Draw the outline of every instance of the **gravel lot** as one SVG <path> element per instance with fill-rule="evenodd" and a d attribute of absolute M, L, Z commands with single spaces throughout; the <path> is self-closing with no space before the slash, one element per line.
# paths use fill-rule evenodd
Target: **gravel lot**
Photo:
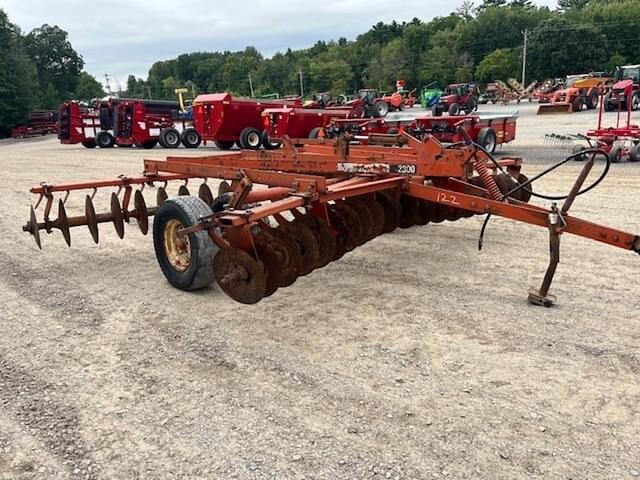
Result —
<path fill-rule="evenodd" d="M 1 142 L 0 247 L 0 479 L 381 479 L 640 479 L 640 295 L 640 258 L 635 254 L 567 235 L 563 237 L 562 261 L 552 289 L 560 302 L 553 310 L 526 305 L 527 288 L 540 282 L 548 261 L 547 231 L 498 218 L 491 221 L 482 253 L 476 249 L 481 217 L 399 231 L 376 239 L 254 306 L 238 305 L 215 288 L 189 295 L 169 287 L 157 266 L 151 241 L 130 225 L 122 242 L 108 224 L 101 227 L 101 244 L 94 246 L 87 229 L 72 230 L 72 248 L 67 248 L 59 232 L 44 236 L 42 253 L 22 230 L 32 198 L 27 189 L 38 182 L 90 179 L 140 172 L 142 157 L 164 157 L 166 150 L 95 150 L 59 145 L 54 137 Z M 602 186 L 575 202 L 573 214 L 640 234 L 640 164 L 616 164 Z M 582 132 L 596 124 L 594 113 L 537 117 L 534 103 L 485 110 L 521 110 L 517 139 L 500 153 L 526 157 L 524 173 L 532 175 L 567 153 L 544 146 L 543 133 Z M 538 191 L 565 193 L 581 167 L 570 166 L 536 185 Z M 69 212 L 80 211 L 83 194 L 70 197 Z M 193 155 L 216 151 L 212 146 L 180 154 Z M 107 207 L 107 194 L 97 196 L 95 205 Z"/>

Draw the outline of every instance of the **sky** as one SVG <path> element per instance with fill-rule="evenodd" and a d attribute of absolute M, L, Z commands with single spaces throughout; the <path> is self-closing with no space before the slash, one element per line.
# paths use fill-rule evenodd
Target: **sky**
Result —
<path fill-rule="evenodd" d="M 0 6 L 25 33 L 45 23 L 59 26 L 68 32 L 73 47 L 83 56 L 86 70 L 103 82 L 105 72 L 124 86 L 129 73 L 145 79 L 153 62 L 174 58 L 183 52 L 241 50 L 248 45 L 255 46 L 264 56 L 270 56 L 281 50 L 310 47 L 318 40 L 329 40 L 344 37 L 351 40 L 378 22 L 409 21 L 416 16 L 425 21 L 437 16 L 447 15 L 461 4 L 463 0 L 405 0 L 398 2 L 387 0 L 241 0 L 222 2 L 218 0 L 111 0 L 107 2 L 92 0 L 0 0 Z M 533 3 L 555 8 L 556 0 L 537 0 Z"/>

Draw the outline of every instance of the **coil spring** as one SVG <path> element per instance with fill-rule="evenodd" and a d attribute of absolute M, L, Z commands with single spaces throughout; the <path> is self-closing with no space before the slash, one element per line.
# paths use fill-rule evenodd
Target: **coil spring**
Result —
<path fill-rule="evenodd" d="M 485 186 L 488 192 L 491 199 L 498 201 L 502 200 L 502 193 L 496 183 L 492 175 L 490 170 L 484 161 L 478 161 L 473 164 L 476 171 L 477 171 Z"/>

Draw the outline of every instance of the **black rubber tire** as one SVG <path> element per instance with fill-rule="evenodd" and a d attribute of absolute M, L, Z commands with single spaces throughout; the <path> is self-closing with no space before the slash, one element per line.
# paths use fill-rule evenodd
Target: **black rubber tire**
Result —
<path fill-rule="evenodd" d="M 81 143 L 85 148 L 92 149 L 96 147 L 97 145 L 95 140 L 93 139 L 89 140 L 86 140 L 81 142 Z"/>
<path fill-rule="evenodd" d="M 269 131 L 265 130 L 262 133 L 261 138 L 261 142 L 263 147 L 267 150 L 272 150 L 280 148 L 282 146 L 282 142 L 280 141 L 272 141 L 269 137 L 268 132 Z"/>
<path fill-rule="evenodd" d="M 319 138 L 322 127 L 315 127 L 309 132 L 308 137 L 308 138 L 312 139 L 316 139 Z"/>
<path fill-rule="evenodd" d="M 612 164 L 613 163 L 620 163 L 622 160 L 622 155 L 623 147 L 620 145 L 614 144 L 609 152 L 609 158 Z"/>
<path fill-rule="evenodd" d="M 153 235 L 154 247 L 157 261 L 167 281 L 176 288 L 186 291 L 191 291 L 204 288 L 215 282 L 213 266 L 213 261 L 218 248 L 205 230 L 196 232 L 188 235 L 191 253 L 191 261 L 188 268 L 183 272 L 175 269 L 168 260 L 164 246 L 164 229 L 169 220 L 176 219 L 185 227 L 196 224 L 199 218 L 212 214 L 211 208 L 203 201 L 197 197 L 191 196 L 181 196 L 168 199 L 160 206 L 154 218 L 153 227 Z"/>
<path fill-rule="evenodd" d="M 579 97 L 574 98 L 571 104 L 572 110 L 574 112 L 581 112 L 583 108 L 584 104 L 584 100 L 581 96 L 577 96 Z"/>
<path fill-rule="evenodd" d="M 636 111 L 640 109 L 640 93 L 634 93 L 631 99 L 631 109 L 632 111 Z"/>
<path fill-rule="evenodd" d="M 391 135 L 396 135 L 399 133 L 399 129 L 395 127 L 391 127 L 387 130 L 386 134 Z"/>
<path fill-rule="evenodd" d="M 162 145 L 166 148 L 172 149 L 180 147 L 181 142 L 181 138 L 180 133 L 177 129 L 173 128 L 168 128 L 162 130 L 159 137 L 162 141 Z"/>
<path fill-rule="evenodd" d="M 432 106 L 432 116 L 434 117 L 438 117 L 442 116 L 443 112 L 443 108 L 438 104 L 436 104 Z"/>
<path fill-rule="evenodd" d="M 107 131 L 100 131 L 95 138 L 95 144 L 101 148 L 112 148 L 115 144 L 115 139 L 111 133 Z"/>
<path fill-rule="evenodd" d="M 579 153 L 587 148 L 586 146 L 581 144 L 576 144 L 578 145 L 574 145 L 572 150 L 572 154 L 575 154 Z M 582 161 L 586 160 L 586 157 L 583 153 L 582 155 L 576 156 L 575 159 L 577 161 Z"/>
<path fill-rule="evenodd" d="M 239 140 L 242 149 L 246 149 L 257 150 L 260 148 L 262 139 L 261 132 L 257 129 L 252 127 L 248 127 L 243 129 L 240 135 Z"/>
<path fill-rule="evenodd" d="M 586 96 L 586 103 L 587 109 L 596 109 L 599 103 L 599 94 L 597 90 L 593 90 L 590 94 Z"/>
<path fill-rule="evenodd" d="M 236 142 L 232 141 L 219 141 L 217 140 L 213 143 L 221 150 L 228 150 L 232 148 Z"/>
<path fill-rule="evenodd" d="M 464 110 L 467 115 L 471 114 L 473 111 L 477 110 L 478 106 L 478 104 L 475 98 L 471 98 L 465 107 Z"/>
<path fill-rule="evenodd" d="M 186 148 L 196 148 L 200 145 L 202 140 L 198 132 L 193 128 L 191 127 L 184 130 L 181 135 L 181 141 L 182 145 Z"/>
<path fill-rule="evenodd" d="M 450 105 L 448 109 L 448 114 L 451 116 L 456 116 L 460 114 L 460 105 L 456 103 L 454 103 Z"/>
<path fill-rule="evenodd" d="M 486 127 L 479 130 L 477 138 L 476 143 L 486 149 L 489 153 L 493 153 L 495 151 L 497 144 L 497 136 L 494 130 L 490 127 Z"/>
<path fill-rule="evenodd" d="M 374 116 L 380 118 L 386 117 L 390 110 L 389 104 L 386 102 L 382 100 L 378 100 L 373 104 L 373 108 Z"/>
<path fill-rule="evenodd" d="M 614 106 L 611 101 L 611 94 L 609 93 L 607 93 L 604 98 L 603 100 L 604 102 L 604 110 L 608 112 L 612 111 L 614 110 Z"/>
<path fill-rule="evenodd" d="M 632 162 L 639 162 L 640 160 L 640 143 L 638 143 L 634 145 L 629 149 L 629 161 Z"/>

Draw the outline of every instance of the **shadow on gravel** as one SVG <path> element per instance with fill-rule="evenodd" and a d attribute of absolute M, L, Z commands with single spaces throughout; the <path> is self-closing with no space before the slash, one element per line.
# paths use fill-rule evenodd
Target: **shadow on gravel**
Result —
<path fill-rule="evenodd" d="M 12 363 L 4 356 L 0 354 L 0 404 L 2 409 L 30 434 L 37 438 L 66 469 L 65 478 L 97 479 L 98 475 L 95 463 L 90 452 L 90 446 L 83 440 L 80 430 L 78 413 L 75 407 L 61 402 L 62 395 L 56 391 L 56 387 L 34 376 L 19 366 Z M 38 460 L 34 458 L 33 464 Z M 32 467 L 26 466 L 27 470 Z"/>

